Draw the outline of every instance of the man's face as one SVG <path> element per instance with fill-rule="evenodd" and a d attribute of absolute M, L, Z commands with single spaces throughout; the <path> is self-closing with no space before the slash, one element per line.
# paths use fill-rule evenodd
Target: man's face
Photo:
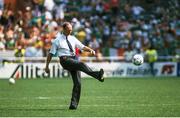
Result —
<path fill-rule="evenodd" d="M 71 34 L 72 30 L 72 25 L 71 24 L 67 24 L 65 28 L 65 31 L 68 35 Z"/>

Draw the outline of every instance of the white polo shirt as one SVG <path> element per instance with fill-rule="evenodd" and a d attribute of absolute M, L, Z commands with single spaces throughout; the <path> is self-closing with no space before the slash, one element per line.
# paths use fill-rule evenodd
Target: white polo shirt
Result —
<path fill-rule="evenodd" d="M 71 52 L 69 47 L 66 41 L 66 36 L 63 34 L 59 33 L 55 36 L 57 37 L 53 40 L 52 41 L 52 45 L 50 51 L 50 53 L 59 57 L 64 56 L 71 56 L 75 55 L 75 48 L 79 48 L 81 51 L 84 47 L 84 45 L 75 37 L 71 35 L 70 35 L 67 37 L 69 42 L 71 43 L 73 49 L 73 53 Z"/>

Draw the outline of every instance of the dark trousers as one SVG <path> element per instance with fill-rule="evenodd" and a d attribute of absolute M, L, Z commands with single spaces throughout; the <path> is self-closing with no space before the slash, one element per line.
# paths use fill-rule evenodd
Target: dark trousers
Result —
<path fill-rule="evenodd" d="M 154 67 L 154 62 L 150 62 L 149 64 L 150 66 L 150 70 L 152 75 L 155 76 Z"/>
<path fill-rule="evenodd" d="M 95 79 L 99 79 L 100 74 L 99 71 L 93 71 L 89 66 L 82 62 L 79 62 L 79 61 L 74 58 L 76 57 L 70 57 L 62 56 L 64 57 L 60 57 L 60 63 L 64 69 L 68 70 L 70 73 L 72 77 L 73 81 L 73 86 L 72 95 L 71 102 L 70 106 L 72 106 L 76 108 L 77 108 L 80 98 L 81 90 L 81 82 L 80 71 L 81 71 L 95 78 Z"/>

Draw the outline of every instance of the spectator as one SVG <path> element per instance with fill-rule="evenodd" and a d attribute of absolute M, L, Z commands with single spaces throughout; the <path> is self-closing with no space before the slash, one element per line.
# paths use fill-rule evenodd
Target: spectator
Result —
<path fill-rule="evenodd" d="M 115 17 L 118 13 L 120 4 L 119 6 L 119 0 L 110 0 L 111 9 L 114 16 L 115 14 Z"/>
<path fill-rule="evenodd" d="M 79 28 L 80 29 L 82 27 L 79 20 L 77 18 L 73 18 L 71 24 L 72 22 L 73 28 L 74 26 L 74 31 L 77 32 Z"/>
<path fill-rule="evenodd" d="M 2 26 L 0 26 L 0 50 L 6 51 L 5 50 L 5 46 L 6 42 L 4 38 L 4 32 L 3 34 L 4 30 L 4 27 Z"/>
<path fill-rule="evenodd" d="M 15 55 L 14 53 L 15 57 L 24 57 L 25 53 L 25 48 L 24 50 L 21 46 L 17 46 L 19 47 L 15 49 Z"/>
<path fill-rule="evenodd" d="M 102 61 L 103 60 L 102 56 L 103 57 L 101 52 L 99 48 L 96 50 L 96 60 L 98 61 Z"/>
<path fill-rule="evenodd" d="M 95 36 L 92 36 L 92 39 L 89 43 L 89 47 L 91 47 L 94 51 L 95 49 L 95 51 L 99 49 L 100 45 Z"/>
<path fill-rule="evenodd" d="M 132 49 L 130 45 L 129 45 L 125 52 L 124 52 L 123 56 L 125 61 L 127 62 L 131 62 L 133 55 L 137 53 L 133 50 Z"/>
<path fill-rule="evenodd" d="M 43 53 L 42 46 L 43 48 L 43 43 L 40 39 L 35 43 L 36 51 L 35 57 L 43 57 Z"/>
<path fill-rule="evenodd" d="M 46 56 L 47 55 L 49 50 L 51 46 L 51 42 L 52 38 L 50 34 L 48 33 L 47 33 L 42 36 L 43 46 L 43 55 Z"/>
<path fill-rule="evenodd" d="M 106 46 L 109 38 L 110 36 L 110 29 L 108 25 L 107 24 L 104 26 L 102 39 L 103 39 L 103 45 Z"/>
<path fill-rule="evenodd" d="M 6 49 L 13 50 L 15 46 L 14 33 L 14 31 L 12 27 L 10 26 L 7 31 L 5 35 L 6 43 Z"/>
<path fill-rule="evenodd" d="M 3 34 L 0 34 L 0 50 L 6 51 L 5 50 L 5 42 Z"/>
<path fill-rule="evenodd" d="M 141 14 L 144 10 L 141 6 L 135 5 L 132 7 L 132 11 L 133 17 L 134 19 L 138 19 L 139 18 Z"/>
<path fill-rule="evenodd" d="M 85 41 L 86 35 L 86 31 L 85 33 L 84 28 L 81 28 L 77 34 L 78 35 L 76 35 L 79 40 L 84 43 Z"/>
<path fill-rule="evenodd" d="M 25 57 L 35 57 L 36 55 L 36 51 L 37 51 L 35 47 L 31 46 L 32 47 L 27 47 L 25 53 Z"/>
<path fill-rule="evenodd" d="M 136 52 L 141 51 L 142 51 L 142 32 L 139 30 L 138 30 L 134 32 L 134 38 L 132 43 L 132 47 Z"/>
<path fill-rule="evenodd" d="M 65 7 L 66 5 L 62 2 L 61 1 L 59 2 L 57 4 L 57 1 L 53 9 L 53 11 L 55 14 L 55 19 L 58 20 L 63 21 L 64 20 L 64 16 L 65 12 L 64 14 Z M 58 0 L 58 1 L 59 1 L 60 0 Z"/>
<path fill-rule="evenodd" d="M 103 10 L 104 10 L 103 7 L 103 3 L 102 2 L 98 2 L 96 5 L 96 9 L 95 7 L 96 13 L 101 16 L 102 16 Z"/>
<path fill-rule="evenodd" d="M 48 11 L 52 11 L 55 4 L 53 0 L 44 0 L 44 6 Z"/>
<path fill-rule="evenodd" d="M 85 28 L 86 36 L 84 43 L 84 44 L 88 45 L 92 37 L 91 38 L 92 32 L 92 30 L 90 26 L 91 25 L 89 21 L 88 23 L 86 20 L 85 24 Z"/>
<path fill-rule="evenodd" d="M 149 62 L 150 70 L 152 75 L 155 76 L 156 72 L 155 74 L 154 68 L 154 64 L 157 60 L 158 59 L 158 55 L 156 49 L 152 48 L 154 47 L 152 45 L 150 48 L 146 50 L 145 54 L 148 64 Z"/>
<path fill-rule="evenodd" d="M 4 6 L 4 0 L 0 0 L 0 10 L 3 10 Z"/>

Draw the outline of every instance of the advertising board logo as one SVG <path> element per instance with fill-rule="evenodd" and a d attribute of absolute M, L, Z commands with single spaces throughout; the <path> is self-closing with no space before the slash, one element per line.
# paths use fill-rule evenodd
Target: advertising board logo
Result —
<path fill-rule="evenodd" d="M 27 64 L 25 65 L 19 64 L 14 70 L 12 74 L 11 73 L 11 77 L 26 78 L 46 78 L 47 76 L 45 76 L 44 71 L 42 67 L 43 66 L 32 64 Z M 67 77 L 69 76 L 69 72 L 68 71 L 61 68 L 60 67 L 59 65 L 52 65 L 50 68 L 51 71 L 50 72 L 48 76 L 48 77 L 54 78 L 63 77 Z"/>
<path fill-rule="evenodd" d="M 175 66 L 171 64 L 167 65 L 164 65 L 162 68 L 161 74 L 167 74 L 165 75 L 169 74 L 173 74 Z"/>

